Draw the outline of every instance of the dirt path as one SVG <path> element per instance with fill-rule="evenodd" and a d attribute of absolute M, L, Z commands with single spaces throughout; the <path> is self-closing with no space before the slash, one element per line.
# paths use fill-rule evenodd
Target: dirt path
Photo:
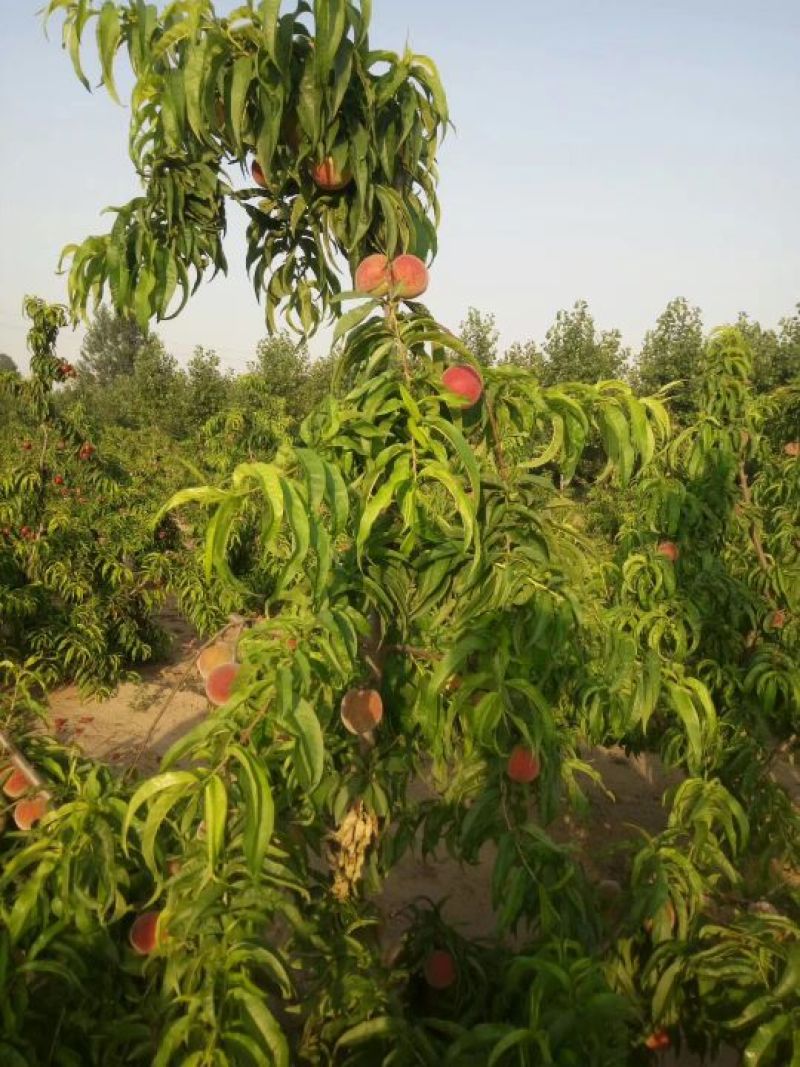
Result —
<path fill-rule="evenodd" d="M 175 641 L 171 661 L 142 671 L 140 684 L 124 683 L 113 697 L 100 703 L 83 700 L 72 686 L 52 693 L 49 704 L 53 729 L 63 740 L 74 740 L 88 754 L 124 767 L 139 755 L 138 766 L 144 771 L 153 771 L 170 745 L 208 714 L 204 690 L 192 667 L 201 641 L 174 611 L 163 618 Z M 680 780 L 680 774 L 666 773 L 654 756 L 627 757 L 622 750 L 596 748 L 583 755 L 600 773 L 605 786 L 613 796 L 594 786 L 588 789 L 592 812 L 586 819 L 564 816 L 554 828 L 554 837 L 579 846 L 585 866 L 592 877 L 624 879 L 625 861 L 618 846 L 637 835 L 637 826 L 654 835 L 666 826 L 663 791 Z M 405 905 L 422 894 L 435 900 L 447 899 L 442 913 L 463 935 L 478 938 L 491 937 L 494 925 L 491 898 L 492 845 L 487 845 L 477 866 L 465 867 L 443 854 L 428 862 L 408 854 L 393 871 L 377 902 L 384 915 L 384 938 L 388 951 L 400 940 L 406 920 L 401 913 Z M 664 1067 L 699 1067 L 701 1061 L 690 1056 L 661 1055 L 658 1061 Z M 783 784 L 800 797 L 800 773 L 786 764 L 778 772 Z M 736 1059 L 731 1053 L 722 1055 L 712 1067 L 735 1067 Z M 176 686 L 183 681 L 179 692 L 172 694 Z"/>

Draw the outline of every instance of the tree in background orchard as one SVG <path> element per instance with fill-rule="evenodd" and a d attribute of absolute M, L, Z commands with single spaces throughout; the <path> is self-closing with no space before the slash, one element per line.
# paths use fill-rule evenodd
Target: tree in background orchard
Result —
<path fill-rule="evenodd" d="M 46 741 L 27 749 L 50 774 L 53 807 L 31 836 L 3 840 L 4 1054 L 34 1064 L 52 1059 L 52 1017 L 59 1015 L 58 1053 L 66 1063 L 387 1065 L 552 1063 L 618 1067 L 685 1039 L 705 1049 L 731 1039 L 753 1064 L 784 1064 L 793 1052 L 798 1004 L 796 899 L 781 883 L 766 911 L 752 914 L 737 863 L 754 854 L 740 775 L 764 770 L 726 764 L 740 692 L 712 658 L 752 630 L 752 607 L 783 584 L 749 576 L 747 603 L 732 593 L 727 614 L 702 598 L 702 575 L 673 525 L 675 484 L 665 453 L 694 480 L 686 514 L 707 518 L 708 554 L 722 555 L 722 516 L 741 477 L 743 363 L 738 334 L 713 349 L 705 419 L 673 440 L 665 407 L 597 369 L 622 365 L 618 337 L 598 338 L 583 306 L 557 324 L 545 355 L 568 384 L 546 385 L 513 363 L 487 368 L 421 304 L 436 224 L 435 153 L 448 113 L 431 61 L 369 49 L 369 5 L 324 0 L 283 13 L 275 0 L 241 6 L 228 21 L 200 0 L 168 6 L 104 4 L 95 18 L 106 86 L 116 49 L 126 45 L 135 74 L 132 154 L 147 183 L 144 196 L 119 212 L 112 234 L 75 248 L 69 285 L 76 314 L 108 284 L 118 307 L 146 323 L 212 264 L 221 268 L 224 202 L 245 200 L 251 219 L 248 259 L 270 315 L 282 304 L 307 331 L 347 300 L 334 334 L 341 345 L 334 390 L 272 456 L 245 460 L 225 480 L 180 491 L 168 509 L 209 508 L 204 563 L 236 596 L 239 612 L 200 664 L 214 712 L 173 745 L 154 778 L 121 784 Z M 551 831 L 555 815 L 582 803 L 581 782 L 596 775 L 579 750 L 604 741 L 657 751 L 681 773 L 665 833 L 633 845 L 614 893 L 600 887 Z M 409 847 L 431 852 L 441 844 L 466 865 L 490 850 L 499 939 L 489 946 L 466 942 L 434 908 L 413 907 L 411 929 L 391 961 L 383 957 L 369 898 Z M 599 478 L 628 506 L 654 515 L 611 543 L 580 528 L 575 503 L 540 472 L 555 466 L 565 487 L 589 445 L 605 455 Z M 768 786 L 758 816 L 784 832 L 770 844 L 769 859 L 788 859 L 797 818 L 780 789 Z M 75 64 L 91 15 L 78 0 L 56 0 Z M 249 163 L 258 189 L 235 192 L 220 175 L 223 157 Z M 354 269 L 353 288 L 344 292 L 333 270 L 337 255 Z M 791 481 L 780 489 L 785 514 L 796 500 Z M 431 788 L 421 800 L 408 787 L 419 777 Z M 773 682 L 788 707 L 793 698 L 782 678 Z M 751 497 L 749 546 L 760 517 Z"/>

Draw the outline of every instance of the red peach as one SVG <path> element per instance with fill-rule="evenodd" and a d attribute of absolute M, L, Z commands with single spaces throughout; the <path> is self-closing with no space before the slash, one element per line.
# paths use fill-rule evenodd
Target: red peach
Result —
<path fill-rule="evenodd" d="M 447 368 L 442 377 L 442 384 L 451 392 L 456 394 L 464 399 L 463 407 L 473 407 L 480 399 L 483 392 L 483 384 L 481 376 L 472 366 L 465 364 L 458 364 Z"/>
<path fill-rule="evenodd" d="M 800 441 L 793 441 L 785 444 L 783 451 L 788 457 L 795 458 L 800 457 Z"/>
<path fill-rule="evenodd" d="M 257 159 L 253 159 L 251 166 L 251 174 L 254 182 L 262 188 L 267 189 L 268 185 L 263 169 Z"/>
<path fill-rule="evenodd" d="M 164 938 L 159 932 L 158 928 L 160 912 L 156 911 L 150 911 L 141 914 L 137 917 L 132 925 L 129 935 L 129 940 L 132 947 L 137 954 L 144 956 L 154 951 L 159 944 Z"/>
<path fill-rule="evenodd" d="M 680 553 L 678 546 L 673 542 L 669 540 L 662 540 L 657 546 L 657 552 L 673 563 L 675 563 L 679 557 Z"/>
<path fill-rule="evenodd" d="M 663 1030 L 656 1030 L 645 1039 L 645 1047 L 651 1050 L 661 1050 L 670 1047 L 671 1041 L 668 1034 Z"/>
<path fill-rule="evenodd" d="M 379 253 L 368 256 L 358 264 L 354 278 L 354 287 L 358 293 L 378 298 L 388 294 L 391 282 L 391 266 L 388 257 Z"/>
<path fill-rule="evenodd" d="M 228 662 L 216 667 L 209 674 L 206 680 L 206 694 L 209 701 L 216 706 L 223 706 L 230 698 L 234 683 L 240 669 L 239 664 Z"/>
<path fill-rule="evenodd" d="M 403 299 L 413 299 L 423 294 L 428 287 L 429 277 L 427 269 L 422 260 L 411 254 L 403 254 L 394 259 L 391 264 L 393 294 Z"/>
<path fill-rule="evenodd" d="M 770 615 L 770 625 L 775 629 L 780 629 L 785 626 L 787 619 L 787 613 L 782 609 L 777 609 Z"/>
<path fill-rule="evenodd" d="M 535 752 L 524 746 L 518 744 L 512 751 L 507 763 L 507 775 L 512 781 L 526 784 L 532 782 L 540 775 L 540 764 Z"/>
<path fill-rule="evenodd" d="M 359 735 L 365 735 L 375 728 L 381 721 L 383 714 L 383 705 L 381 695 L 375 689 L 350 689 L 342 699 L 340 712 L 342 721 L 349 732 Z"/>
<path fill-rule="evenodd" d="M 330 155 L 321 163 L 313 165 L 311 171 L 312 178 L 316 185 L 324 191 L 331 192 L 339 191 L 345 188 L 352 181 L 352 173 L 345 165 L 342 169 L 338 168 L 333 159 Z"/>
<path fill-rule="evenodd" d="M 6 778 L 2 788 L 6 796 L 12 799 L 16 799 L 22 796 L 32 788 L 32 784 L 26 774 L 21 770 L 17 768 L 13 768 L 10 775 Z"/>
<path fill-rule="evenodd" d="M 452 986 L 457 978 L 457 973 L 455 961 L 451 953 L 445 950 L 435 950 L 427 957 L 424 968 L 425 980 L 430 987 L 437 990 L 444 990 Z"/>
<path fill-rule="evenodd" d="M 14 819 L 17 826 L 20 830 L 27 831 L 48 812 L 49 804 L 47 798 L 42 794 L 38 794 L 30 799 L 21 800 L 14 806 Z"/>

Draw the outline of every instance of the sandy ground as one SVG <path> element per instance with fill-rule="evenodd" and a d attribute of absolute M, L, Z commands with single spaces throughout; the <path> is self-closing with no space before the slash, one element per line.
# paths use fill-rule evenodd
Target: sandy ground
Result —
<path fill-rule="evenodd" d="M 49 704 L 53 729 L 63 740 L 73 739 L 89 754 L 123 767 L 135 761 L 143 772 L 155 770 L 160 758 L 173 742 L 208 714 L 203 688 L 193 667 L 200 641 L 175 612 L 168 612 L 163 620 L 175 637 L 171 661 L 144 669 L 139 684 L 125 683 L 113 697 L 100 703 L 84 701 L 72 686 L 53 693 Z M 593 786 L 589 791 L 592 812 L 587 819 L 564 818 L 553 835 L 578 844 L 590 875 L 600 878 L 620 878 L 625 864 L 615 846 L 637 834 L 635 826 L 655 834 L 667 824 L 662 798 L 665 787 L 679 780 L 679 775 L 667 775 L 653 756 L 628 757 L 619 749 L 594 749 L 583 756 L 596 767 L 612 796 Z M 428 862 L 407 854 L 394 870 L 378 901 L 385 918 L 383 933 L 388 947 L 400 939 L 404 923 L 402 908 L 420 894 L 436 900 L 447 898 L 442 914 L 464 934 L 476 938 L 491 937 L 493 930 L 490 883 L 494 848 L 486 846 L 476 867 L 463 867 L 443 854 Z M 699 1059 L 659 1054 L 660 1067 L 699 1067 Z M 800 797 L 800 773 L 787 765 L 781 769 L 782 782 Z M 736 1057 L 726 1053 L 712 1067 L 736 1067 Z"/>

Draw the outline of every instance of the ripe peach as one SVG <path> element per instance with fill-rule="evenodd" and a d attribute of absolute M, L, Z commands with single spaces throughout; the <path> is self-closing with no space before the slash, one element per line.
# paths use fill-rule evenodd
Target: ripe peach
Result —
<path fill-rule="evenodd" d="M 42 794 L 38 794 L 31 798 L 18 801 L 14 808 L 14 819 L 17 826 L 20 830 L 27 831 L 47 813 L 49 806 L 47 798 Z"/>
<path fill-rule="evenodd" d="M 532 782 L 540 775 L 540 764 L 537 756 L 532 750 L 522 745 L 517 745 L 512 751 L 507 763 L 507 775 L 512 781 L 526 784 Z"/>
<path fill-rule="evenodd" d="M 342 721 L 349 732 L 359 735 L 367 734 L 379 724 L 383 715 L 383 705 L 381 695 L 375 689 L 350 689 L 342 699 L 340 712 Z"/>
<path fill-rule="evenodd" d="M 787 613 L 782 609 L 777 609 L 771 613 L 770 620 L 770 626 L 775 629 L 780 629 L 785 626 L 787 619 Z"/>
<path fill-rule="evenodd" d="M 661 1050 L 670 1047 L 671 1043 L 669 1035 L 663 1030 L 657 1030 L 650 1034 L 645 1041 L 645 1047 L 651 1050 Z"/>
<path fill-rule="evenodd" d="M 451 392 L 461 396 L 464 400 L 463 407 L 468 408 L 474 406 L 481 398 L 483 391 L 483 383 L 480 374 L 471 366 L 464 364 L 449 366 L 442 375 L 442 384 Z"/>
<path fill-rule="evenodd" d="M 13 768 L 3 784 L 3 791 L 8 798 L 16 799 L 22 796 L 32 788 L 32 784 L 26 774 L 21 770 L 17 768 Z"/>
<path fill-rule="evenodd" d="M 352 172 L 346 163 L 339 169 L 331 157 L 327 157 L 322 164 L 315 165 L 312 169 L 312 177 L 314 181 L 322 191 L 333 192 L 340 191 L 348 186 L 353 180 Z"/>
<path fill-rule="evenodd" d="M 341 191 L 352 181 L 352 173 L 346 165 L 339 169 L 330 155 L 321 163 L 313 164 L 311 171 L 312 179 L 321 190 L 329 192 Z"/>
<path fill-rule="evenodd" d="M 783 451 L 788 457 L 795 458 L 800 457 L 800 441 L 793 441 L 785 444 Z"/>
<path fill-rule="evenodd" d="M 669 540 L 662 540 L 657 546 L 657 552 L 673 563 L 675 563 L 679 557 L 680 553 L 678 546 L 673 542 Z"/>
<path fill-rule="evenodd" d="M 255 183 L 262 188 L 267 189 L 268 185 L 263 169 L 257 159 L 253 159 L 251 165 L 251 175 Z"/>
<path fill-rule="evenodd" d="M 391 266 L 388 257 L 379 253 L 368 256 L 358 264 L 354 278 L 354 287 L 358 293 L 378 298 L 388 294 L 391 282 Z"/>
<path fill-rule="evenodd" d="M 230 642 L 220 641 L 203 650 L 199 655 L 196 661 L 196 667 L 201 678 L 205 681 L 213 670 L 222 665 L 234 662 L 235 658 L 234 646 Z"/>
<path fill-rule="evenodd" d="M 413 299 L 423 294 L 428 287 L 429 277 L 427 269 L 422 260 L 411 254 L 403 254 L 394 259 L 391 264 L 392 286 L 395 295 L 404 299 Z"/>
<path fill-rule="evenodd" d="M 143 956 L 148 954 L 155 950 L 164 937 L 159 931 L 158 927 L 160 912 L 156 911 L 150 911 L 141 914 L 134 920 L 129 935 L 130 944 L 136 953 Z"/>
<path fill-rule="evenodd" d="M 230 662 L 219 665 L 210 672 L 206 680 L 206 694 L 209 701 L 216 706 L 224 705 L 230 698 L 234 683 L 240 669 L 238 664 Z"/>
<path fill-rule="evenodd" d="M 455 961 L 451 953 L 445 950 L 435 950 L 427 957 L 424 968 L 425 980 L 430 987 L 437 990 L 444 990 L 452 986 L 457 978 L 457 971 Z"/>

